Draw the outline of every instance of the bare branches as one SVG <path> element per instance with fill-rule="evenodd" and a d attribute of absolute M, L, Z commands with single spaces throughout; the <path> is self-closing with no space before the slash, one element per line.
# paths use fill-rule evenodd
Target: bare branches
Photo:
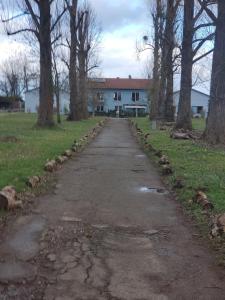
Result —
<path fill-rule="evenodd" d="M 208 5 L 214 4 L 217 2 L 215 1 L 199 0 L 198 1 L 198 2 L 205 11 L 207 14 L 215 24 L 217 20 L 217 18 L 214 14 L 208 7 Z"/>
<path fill-rule="evenodd" d="M 201 55 L 193 60 L 193 64 L 194 64 L 203 58 L 207 56 L 213 52 L 214 50 L 214 48 L 212 48 L 212 49 L 205 53 Z"/>
<path fill-rule="evenodd" d="M 29 28 L 23 28 L 25 29 L 21 29 L 16 31 L 10 32 L 12 31 L 7 31 L 7 35 L 15 35 L 19 33 L 26 32 L 30 32 L 34 33 L 38 38 L 39 36 L 39 35 L 37 31 L 33 29 Z"/>
<path fill-rule="evenodd" d="M 59 22 L 67 10 L 67 9 L 65 6 L 60 14 L 59 14 L 51 27 L 51 33 L 55 28 L 56 26 Z"/>
<path fill-rule="evenodd" d="M 38 31 L 39 31 L 40 28 L 40 24 L 38 19 L 35 13 L 34 12 L 29 0 L 25 0 L 26 5 L 28 10 L 32 17 L 34 23 Z M 39 1 L 38 4 L 39 6 Z"/>
<path fill-rule="evenodd" d="M 215 33 L 212 33 L 206 37 L 202 39 L 201 40 L 194 50 L 193 51 L 193 57 L 196 55 L 199 50 L 205 43 L 207 41 L 213 40 L 215 36 Z"/>

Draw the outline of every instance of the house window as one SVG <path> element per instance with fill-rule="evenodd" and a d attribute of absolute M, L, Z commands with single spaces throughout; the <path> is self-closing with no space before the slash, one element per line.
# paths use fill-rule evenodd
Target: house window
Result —
<path fill-rule="evenodd" d="M 204 109 L 203 110 L 203 106 L 192 106 L 192 110 L 193 114 L 202 114 Z"/>
<path fill-rule="evenodd" d="M 132 101 L 134 102 L 139 101 L 139 92 L 132 92 Z"/>
<path fill-rule="evenodd" d="M 99 92 L 97 94 L 97 98 L 99 101 L 103 101 L 104 99 L 104 94 Z"/>
<path fill-rule="evenodd" d="M 115 92 L 114 95 L 114 100 L 117 101 L 121 101 L 121 92 Z"/>
<path fill-rule="evenodd" d="M 103 112 L 104 110 L 104 106 L 102 105 L 98 105 L 96 108 L 97 112 Z"/>
<path fill-rule="evenodd" d="M 122 106 L 115 106 L 115 110 L 116 112 L 119 108 L 119 111 L 122 111 Z"/>

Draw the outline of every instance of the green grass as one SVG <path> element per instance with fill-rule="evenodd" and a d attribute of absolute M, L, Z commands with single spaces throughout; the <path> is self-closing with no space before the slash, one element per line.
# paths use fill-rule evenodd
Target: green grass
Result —
<path fill-rule="evenodd" d="M 196 118 L 192 120 L 193 129 L 194 129 L 198 130 L 203 131 L 205 127 L 205 119 L 200 118 L 200 119 L 198 118 Z"/>
<path fill-rule="evenodd" d="M 78 139 L 87 133 L 90 129 L 94 127 L 97 122 L 101 120 L 101 118 L 91 118 L 88 120 L 77 122 L 69 122 L 64 120 L 60 126 L 49 129 L 35 129 L 34 126 L 36 119 L 36 114 L 11 113 L 11 114 L 0 113 L 0 138 L 7 136 L 13 136 L 17 138 L 17 142 L 0 142 L 0 188 L 9 184 L 15 186 L 19 192 L 25 187 L 25 182 L 27 178 L 33 175 L 39 175 L 43 174 L 43 166 L 48 159 L 52 159 L 66 149 L 71 147 L 74 139 Z"/>
<path fill-rule="evenodd" d="M 181 190 L 176 190 L 180 200 L 187 204 L 187 201 L 193 197 L 195 190 L 206 188 L 206 193 L 209 198 L 215 207 L 215 212 L 225 212 L 225 151 L 223 150 L 209 148 L 199 143 L 188 140 L 175 140 L 170 138 L 168 131 L 151 130 L 148 118 L 133 119 L 144 132 L 151 132 L 148 140 L 155 149 L 162 150 L 163 154 L 167 155 L 170 161 L 174 171 L 174 174 L 168 178 L 169 183 L 172 185 L 176 177 L 183 178 L 186 186 Z M 200 120 L 194 120 L 194 128 L 200 130 L 204 129 L 204 121 Z M 193 204 L 191 208 L 197 216 L 200 211 L 199 207 Z"/>

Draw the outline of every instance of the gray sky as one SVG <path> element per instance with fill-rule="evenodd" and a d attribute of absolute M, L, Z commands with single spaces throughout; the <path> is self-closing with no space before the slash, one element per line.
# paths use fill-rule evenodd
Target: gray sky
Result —
<path fill-rule="evenodd" d="M 126 77 L 130 74 L 134 77 L 138 77 L 143 76 L 143 65 L 147 55 L 147 53 L 142 53 L 140 62 L 137 60 L 136 49 L 136 40 L 140 39 L 145 34 L 148 29 L 147 6 L 147 0 L 116 0 L 112 1 L 100 0 L 91 0 L 90 2 L 95 9 L 102 26 L 103 34 L 100 56 L 102 59 L 102 75 L 106 77 Z"/>
<path fill-rule="evenodd" d="M 144 77 L 144 62 L 147 56 L 147 53 L 142 53 L 140 61 L 137 60 L 136 49 L 136 40 L 141 38 L 148 30 L 147 5 L 147 0 L 115 0 L 111 1 L 105 0 L 89 0 L 90 3 L 94 9 L 102 29 L 102 40 L 99 53 L 101 63 L 101 67 L 98 73 L 105 77 L 126 77 L 130 74 L 134 77 Z M 24 51 L 25 47 L 19 37 L 8 37 L 1 33 L 0 38 L 0 62 L 16 52 Z"/>

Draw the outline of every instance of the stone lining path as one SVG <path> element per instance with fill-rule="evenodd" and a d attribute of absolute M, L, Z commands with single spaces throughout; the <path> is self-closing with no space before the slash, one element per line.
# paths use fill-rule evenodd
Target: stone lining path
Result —
<path fill-rule="evenodd" d="M 0 300 L 12 299 L 81 300 L 113 300 L 202 299 L 225 299 L 224 271 L 216 266 L 215 259 L 205 243 L 197 237 L 192 225 L 186 220 L 178 203 L 172 198 L 163 185 L 158 174 L 136 142 L 129 129 L 128 120 L 111 119 L 100 135 L 80 154 L 64 166 L 57 174 L 57 182 L 55 190 L 35 200 L 33 212 L 22 216 L 11 222 L 2 235 L 0 254 Z"/>

